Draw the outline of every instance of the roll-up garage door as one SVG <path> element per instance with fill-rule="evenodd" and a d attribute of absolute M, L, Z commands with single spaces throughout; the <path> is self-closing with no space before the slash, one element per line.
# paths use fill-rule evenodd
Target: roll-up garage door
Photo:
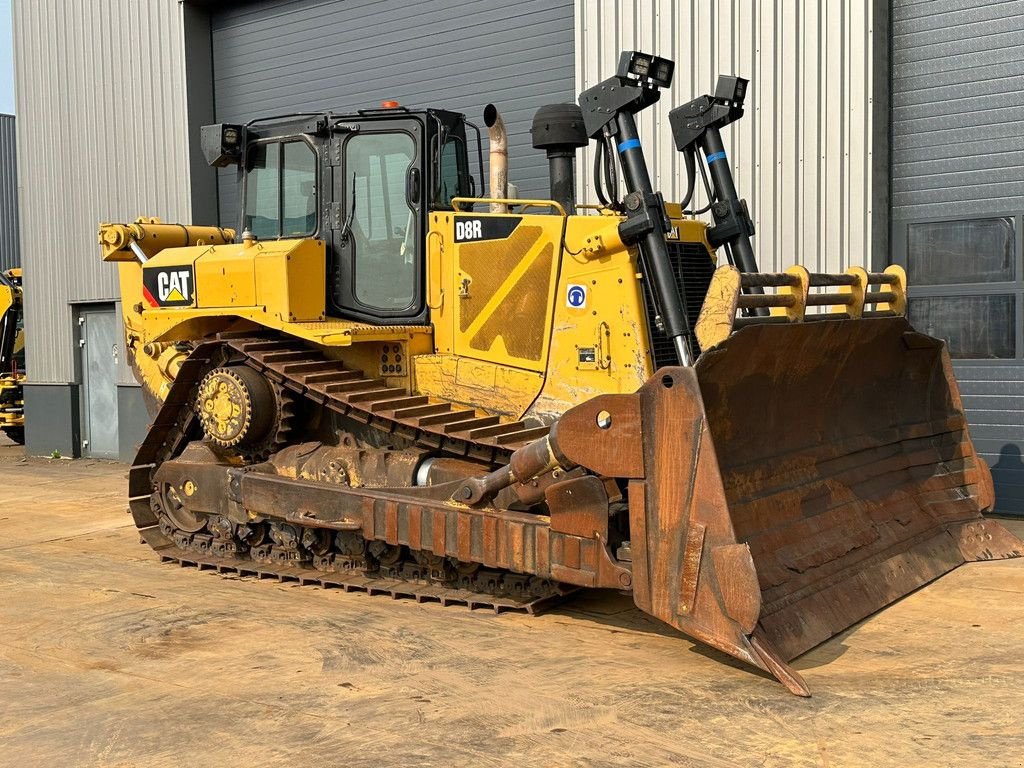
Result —
<path fill-rule="evenodd" d="M 477 0 L 274 0 L 235 4 L 211 15 L 216 119 L 241 123 L 255 117 L 299 111 L 333 110 L 338 112 L 379 107 L 382 100 L 395 100 L 408 107 L 438 107 L 463 112 L 484 131 L 484 153 L 488 150 L 482 116 L 484 105 L 494 102 L 502 112 L 509 132 L 509 180 L 518 186 L 521 197 L 548 197 L 545 154 L 532 148 L 529 131 L 535 109 L 550 102 L 574 102 L 574 8 L 572 0 L 518 0 L 512 3 Z M 220 216 L 224 226 L 233 226 L 239 217 L 233 172 L 222 172 L 219 179 Z"/>
<path fill-rule="evenodd" d="M 960 0 L 894 0 L 892 22 L 892 241 L 894 260 L 907 266 L 911 288 L 910 316 L 917 329 L 948 340 L 975 444 L 992 468 L 996 487 L 996 512 L 1024 516 L 1024 261 L 1022 257 L 1024 194 L 1024 0 L 964 3 Z"/>

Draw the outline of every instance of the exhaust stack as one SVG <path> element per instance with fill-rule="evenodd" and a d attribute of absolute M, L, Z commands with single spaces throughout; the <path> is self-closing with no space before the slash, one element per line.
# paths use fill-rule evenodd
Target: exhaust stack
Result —
<path fill-rule="evenodd" d="M 549 164 L 550 199 L 560 203 L 568 215 L 574 215 L 576 206 L 575 187 L 575 150 L 588 146 L 588 138 L 584 125 L 582 109 L 574 104 L 552 104 L 543 106 L 535 114 L 531 130 L 534 149 L 545 149 Z"/>
<path fill-rule="evenodd" d="M 489 155 L 489 196 L 493 198 L 506 199 L 508 194 L 507 170 L 508 166 L 507 133 L 503 119 L 494 104 L 488 104 L 483 111 L 484 122 L 489 131 L 490 150 Z M 501 203 L 490 203 L 490 213 L 508 213 L 508 205 Z"/>

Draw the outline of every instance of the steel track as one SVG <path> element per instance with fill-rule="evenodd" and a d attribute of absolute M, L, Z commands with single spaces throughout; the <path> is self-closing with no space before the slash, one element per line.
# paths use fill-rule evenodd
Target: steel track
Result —
<path fill-rule="evenodd" d="M 500 594 L 433 583 L 413 565 L 377 574 L 333 568 L 328 557 L 295 564 L 251 557 L 249 552 L 234 552 L 210 535 L 167 530 L 160 523 L 161 504 L 153 476 L 162 463 L 175 457 L 192 440 L 199 423 L 192 406 L 197 383 L 209 369 L 231 362 L 244 362 L 290 391 L 319 405 L 390 434 L 402 436 L 425 448 L 451 455 L 504 463 L 513 450 L 547 433 L 548 427 L 531 427 L 520 422 L 502 424 L 495 418 L 437 399 L 410 395 L 407 390 L 387 386 L 379 379 L 367 378 L 297 341 L 226 334 L 198 345 L 181 368 L 129 471 L 129 508 L 145 542 L 166 562 L 226 573 L 333 588 L 450 605 L 534 614 L 561 600 L 576 588 L 551 583 L 542 594 L 528 594 L 521 575 L 487 569 L 480 572 L 480 581 L 498 586 Z"/>

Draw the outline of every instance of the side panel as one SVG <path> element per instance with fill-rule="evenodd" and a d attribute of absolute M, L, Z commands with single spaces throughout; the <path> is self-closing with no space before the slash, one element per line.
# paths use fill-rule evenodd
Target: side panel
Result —
<path fill-rule="evenodd" d="M 475 403 L 494 412 L 514 412 L 547 422 L 570 407 L 598 394 L 636 391 L 652 373 L 642 291 L 633 257 L 617 236 L 618 217 L 587 216 L 443 214 L 431 214 L 428 238 L 428 297 L 438 357 L 430 361 L 429 377 L 417 382 L 421 387 L 442 386 L 441 394 L 448 399 Z M 471 377 L 463 376 L 465 358 L 479 362 Z M 487 388 L 496 404 L 468 390 Z"/>
<path fill-rule="evenodd" d="M 453 242 L 454 354 L 541 372 L 545 369 L 550 333 L 552 308 L 559 266 L 561 237 L 564 220 L 561 216 L 460 214 L 453 216 L 453 228 L 449 242 Z"/>

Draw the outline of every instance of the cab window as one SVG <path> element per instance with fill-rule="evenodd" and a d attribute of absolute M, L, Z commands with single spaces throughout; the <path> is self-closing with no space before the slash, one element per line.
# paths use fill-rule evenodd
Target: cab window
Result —
<path fill-rule="evenodd" d="M 456 197 L 467 197 L 472 196 L 468 171 L 465 160 L 466 154 L 463 140 L 457 136 L 452 136 L 443 145 L 440 158 L 440 163 L 438 189 L 435 201 L 437 208 L 452 209 L 452 199 Z"/>
<path fill-rule="evenodd" d="M 260 143 L 250 146 L 247 153 L 247 164 L 245 214 L 245 225 L 257 238 L 266 239 L 307 236 L 316 233 L 316 156 L 313 149 L 303 141 Z"/>
<path fill-rule="evenodd" d="M 348 192 L 355 204 L 350 233 L 354 268 L 354 297 L 364 307 L 380 310 L 403 310 L 411 307 L 414 301 L 417 277 L 415 211 L 407 196 L 407 180 L 416 156 L 416 145 L 412 135 L 402 132 L 356 134 L 347 141 L 345 151 L 345 166 L 348 183 L 355 185 Z"/>

